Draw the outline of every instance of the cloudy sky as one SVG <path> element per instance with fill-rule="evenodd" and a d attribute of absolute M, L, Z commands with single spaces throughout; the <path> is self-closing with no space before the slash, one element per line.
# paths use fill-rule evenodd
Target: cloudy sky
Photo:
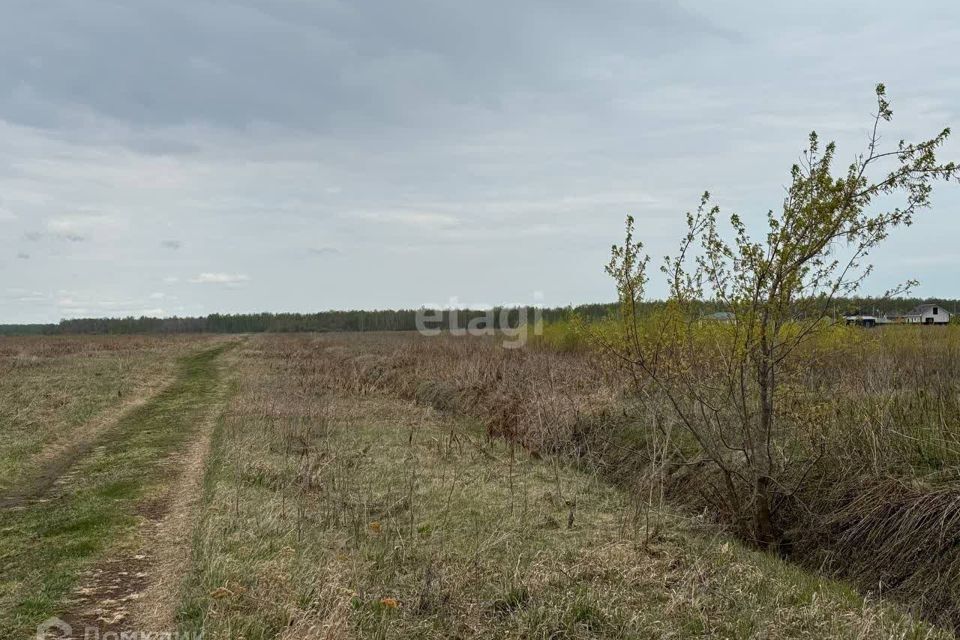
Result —
<path fill-rule="evenodd" d="M 885 81 L 896 114 L 887 141 L 931 135 L 946 125 L 960 126 L 960 4 L 956 0 L 777 3 L 638 0 L 487 2 L 319 0 L 5 0 L 0 28 L 0 322 L 55 321 L 65 317 L 416 306 L 423 304 L 541 302 L 552 305 L 613 299 L 614 292 L 603 270 L 611 243 L 621 238 L 624 215 L 632 213 L 652 254 L 669 252 L 683 227 L 683 215 L 708 188 L 723 207 L 753 220 L 780 203 L 788 171 L 812 129 L 837 142 L 843 165 L 861 148 L 867 135 L 875 82 Z M 880 263 L 866 290 L 877 293 L 909 277 L 919 278 L 921 295 L 960 296 L 960 186 L 948 185 L 935 192 L 933 208 L 874 257 Z M 960 158 L 956 139 L 945 152 Z"/>

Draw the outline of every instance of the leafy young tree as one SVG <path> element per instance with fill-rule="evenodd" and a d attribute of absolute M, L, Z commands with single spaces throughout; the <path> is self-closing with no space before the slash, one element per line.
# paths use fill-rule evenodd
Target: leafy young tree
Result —
<path fill-rule="evenodd" d="M 740 216 L 729 215 L 729 235 L 723 234 L 719 221 L 720 212 L 705 192 L 697 212 L 687 214 L 687 231 L 675 256 L 666 258 L 662 267 L 671 295 L 662 309 L 654 315 L 637 313 L 647 284 L 649 259 L 634 236 L 634 221 L 628 217 L 625 244 L 613 247 L 608 273 L 617 281 L 625 339 L 605 346 L 630 370 L 639 387 L 663 399 L 669 411 L 695 441 L 703 461 L 717 470 L 711 496 L 738 522 L 743 534 L 765 547 L 777 548 L 783 535 L 776 512 L 800 488 L 815 460 L 798 460 L 783 436 L 786 429 L 804 429 L 806 417 L 791 414 L 785 404 L 792 378 L 812 364 L 803 345 L 832 323 L 828 316 L 833 300 L 854 294 L 872 268 L 864 260 L 895 228 L 911 224 L 915 213 L 929 206 L 933 183 L 957 179 L 958 165 L 939 161 L 936 154 L 951 133 L 947 128 L 929 140 L 881 149 L 880 127 L 892 118 L 883 84 L 876 86 L 877 109 L 866 149 L 841 173 L 834 170 L 836 150 L 832 142 L 823 148 L 816 133 L 810 133 L 808 148 L 790 171 L 790 181 L 781 210 L 766 213 L 766 234 L 754 240 Z M 704 307 L 726 312 L 719 322 L 705 322 Z"/>

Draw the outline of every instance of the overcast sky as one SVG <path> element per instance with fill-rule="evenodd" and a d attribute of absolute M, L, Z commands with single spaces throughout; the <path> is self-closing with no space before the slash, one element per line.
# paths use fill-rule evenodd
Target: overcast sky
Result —
<path fill-rule="evenodd" d="M 874 108 L 873 84 L 886 82 L 895 113 L 887 141 L 931 136 L 945 126 L 960 127 L 960 4 L 956 0 L 787 3 L 529 0 L 521 2 L 258 0 L 4 0 L 0 28 L 0 322 L 56 321 L 63 317 L 402 307 L 449 303 L 577 303 L 615 298 L 603 266 L 628 213 L 636 216 L 641 237 L 655 256 L 671 250 L 701 192 L 708 188 L 724 208 L 754 220 L 780 204 L 789 169 L 812 129 L 837 142 L 842 167 L 862 148 Z M 869 294 L 916 276 L 922 295 L 960 297 L 960 186 L 947 184 L 934 193 L 934 207 L 874 256 L 879 265 L 865 292 Z M 954 139 L 944 153 L 960 159 L 960 141 Z"/>

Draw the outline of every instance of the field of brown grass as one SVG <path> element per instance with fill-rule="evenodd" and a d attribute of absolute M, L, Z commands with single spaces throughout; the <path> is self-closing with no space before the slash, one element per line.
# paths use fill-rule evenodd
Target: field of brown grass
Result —
<path fill-rule="evenodd" d="M 353 336 L 256 336 L 237 353 L 237 391 L 216 434 L 181 625 L 214 638 L 466 637 L 567 638 L 633 637 L 642 638 L 924 638 L 942 634 L 880 603 L 865 601 L 848 587 L 742 545 L 703 518 L 683 516 L 665 506 L 650 508 L 647 495 L 609 482 L 600 469 L 573 465 L 558 453 L 577 421 L 616 399 L 583 359 L 542 352 L 503 352 L 494 343 L 385 334 Z"/>
<path fill-rule="evenodd" d="M 203 632 L 205 638 L 310 638 L 505 637 L 528 638 L 948 638 L 956 621 L 955 499 L 956 369 L 960 338 L 951 330 L 938 333 L 845 333 L 820 346 L 822 366 L 792 388 L 793 410 L 817 414 L 816 429 L 797 433 L 793 454 L 814 456 L 803 488 L 783 514 L 794 533 L 789 557 L 778 557 L 739 539 L 709 492 L 714 478 L 685 435 L 650 397 L 640 398 L 626 373 L 588 348 L 560 349 L 545 341 L 523 349 L 503 349 L 495 339 L 407 334 L 259 335 L 241 338 L 16 338 L 0 343 L 3 360 L 0 466 L 23 470 L 8 485 L 0 512 L 0 637 L 21 637 L 50 615 L 100 631 Z M 12 441 L 29 439 L 30 460 L 55 460 L 69 442 L 89 442 L 37 485 Z"/>
<path fill-rule="evenodd" d="M 793 477 L 786 477 L 778 523 L 786 532 L 785 555 L 812 570 L 854 581 L 865 593 L 881 593 L 924 616 L 954 628 L 960 621 L 960 484 L 960 328 L 895 327 L 873 332 L 838 326 L 809 347 L 811 366 L 795 374 L 786 386 L 780 456 L 793 461 Z M 556 350 L 550 342 L 525 350 L 501 349 L 496 341 L 447 337 L 428 340 L 387 335 L 330 341 L 331 364 L 315 374 L 352 393 L 386 392 L 480 421 L 489 437 L 504 437 L 537 455 L 556 456 L 628 489 L 643 493 L 656 505 L 663 501 L 709 516 L 722 525 L 732 525 L 716 486 L 721 480 L 690 437 L 672 417 L 666 401 L 655 393 L 638 394 L 629 373 L 588 348 Z M 703 376 L 710 376 L 709 350 L 704 352 Z"/>

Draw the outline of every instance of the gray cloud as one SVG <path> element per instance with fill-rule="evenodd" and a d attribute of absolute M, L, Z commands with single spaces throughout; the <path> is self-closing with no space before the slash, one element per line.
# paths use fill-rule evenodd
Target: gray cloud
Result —
<path fill-rule="evenodd" d="M 115 313 L 153 308 L 150 293 L 163 283 L 167 313 L 419 305 L 431 300 L 523 301 L 542 290 L 547 304 L 611 299 L 613 291 L 601 268 L 628 212 L 635 215 L 644 240 L 655 255 L 672 251 L 687 211 L 705 188 L 752 223 L 780 201 L 788 170 L 812 127 L 837 140 L 843 162 L 862 147 L 875 81 L 886 81 L 897 114 L 887 139 L 910 138 L 960 123 L 960 85 L 952 55 L 960 33 L 960 4 L 939 0 L 912 7 L 891 1 L 796 5 L 638 0 L 439 3 L 172 0 L 161 3 L 103 0 L 36 2 L 7 2 L 0 28 L 0 245 L 11 256 L 30 241 L 32 262 L 3 264 L 0 277 L 38 295 L 29 303 L 0 298 L 0 321 L 51 320 L 78 309 Z M 922 279 L 925 295 L 960 295 L 951 277 L 934 263 L 904 261 L 908 255 L 951 255 L 960 224 L 944 214 L 960 205 L 956 188 L 934 193 L 935 208 L 874 256 L 879 268 L 867 285 L 879 292 L 909 276 Z M 960 147 L 953 141 L 944 153 L 960 158 Z M 323 238 L 323 245 L 304 249 L 310 238 Z M 338 257 L 334 260 L 305 260 L 305 255 Z"/>
<path fill-rule="evenodd" d="M 92 113 L 112 119 L 155 126 L 206 120 L 239 128 L 264 121 L 292 127 L 328 130 L 345 126 L 367 128 L 429 119 L 434 111 L 495 108 L 509 93 L 560 90 L 572 81 L 588 80 L 591 70 L 627 53 L 645 56 L 682 51 L 686 41 L 701 38 L 731 39 L 737 36 L 673 2 L 657 0 L 639 2 L 615 1 L 600 9 L 580 3 L 539 1 L 520 3 L 447 4 L 421 0 L 408 3 L 305 3 L 294 0 L 225 3 L 209 1 L 119 4 L 105 0 L 42 5 L 21 1 L 0 30 L 0 56 L 10 88 L 0 103 L 0 111 L 8 120 L 33 126 L 73 129 Z M 160 144 L 160 149 L 177 151 L 183 147 Z"/>

